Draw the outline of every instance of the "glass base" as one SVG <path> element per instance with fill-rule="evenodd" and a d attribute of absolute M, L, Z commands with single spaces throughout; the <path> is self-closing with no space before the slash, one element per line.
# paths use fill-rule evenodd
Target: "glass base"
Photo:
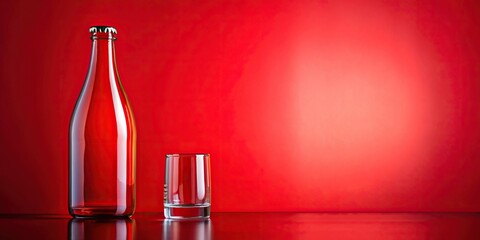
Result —
<path fill-rule="evenodd" d="M 164 216 L 168 219 L 206 219 L 210 217 L 210 206 L 190 206 L 178 205 L 174 206 L 170 205 L 171 206 L 165 206 L 164 209 Z"/>
<path fill-rule="evenodd" d="M 70 215 L 71 215 L 76 218 L 94 218 L 98 217 L 103 218 L 128 218 L 134 213 L 129 213 L 125 212 L 121 213 L 117 213 L 117 207 L 110 207 L 102 206 L 100 207 L 84 207 L 70 208 Z"/>

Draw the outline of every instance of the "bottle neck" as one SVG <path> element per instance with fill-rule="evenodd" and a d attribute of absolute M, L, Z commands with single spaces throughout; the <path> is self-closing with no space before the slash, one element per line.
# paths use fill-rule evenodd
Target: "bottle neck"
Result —
<path fill-rule="evenodd" d="M 116 63 L 115 52 L 115 48 L 114 44 L 115 38 L 104 38 L 92 36 L 92 48 L 90 66 L 90 72 L 95 73 L 95 79 L 97 79 L 101 76 L 116 76 L 117 68 Z"/>

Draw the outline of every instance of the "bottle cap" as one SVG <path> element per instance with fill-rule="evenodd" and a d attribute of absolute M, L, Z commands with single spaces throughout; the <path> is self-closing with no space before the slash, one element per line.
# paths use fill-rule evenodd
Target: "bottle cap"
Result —
<path fill-rule="evenodd" d="M 117 30 L 113 27 L 109 26 L 91 26 L 89 30 L 90 33 L 98 33 L 96 32 L 103 33 L 110 33 L 117 34 Z"/>

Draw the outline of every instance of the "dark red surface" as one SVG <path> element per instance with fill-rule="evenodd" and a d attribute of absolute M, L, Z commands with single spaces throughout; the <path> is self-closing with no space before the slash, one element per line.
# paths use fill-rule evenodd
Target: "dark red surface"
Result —
<path fill-rule="evenodd" d="M 179 152 L 211 152 L 212 182 L 212 211 L 480 211 L 480 106 L 480 7 L 477 1 L 244 1 L 209 1 L 203 3 L 184 1 L 1 1 L 0 6 L 0 145 L 1 152 L 0 183 L 0 213 L 67 213 L 67 141 L 69 120 L 87 71 L 90 51 L 88 28 L 92 25 L 105 24 L 116 26 L 119 33 L 116 45 L 119 73 L 132 105 L 137 124 L 138 138 L 137 211 L 142 212 L 162 212 L 164 154 Z"/>
<path fill-rule="evenodd" d="M 222 239 L 308 239 L 336 240 L 365 239 L 372 240 L 379 239 L 386 240 L 390 239 L 401 240 L 441 240 L 445 239 L 470 240 L 480 238 L 480 216 L 476 214 L 330 214 L 308 213 L 213 213 L 210 221 L 168 221 L 156 215 L 136 215 L 133 220 L 118 219 L 118 220 L 107 219 L 87 220 L 77 219 L 71 220 L 67 218 L 47 216 L 37 216 L 28 218 L 18 216 L 0 217 L 0 238 L 20 240 L 27 239 L 47 239 L 51 240 L 62 239 L 115 239 L 119 240 L 134 239 L 148 240 L 158 239 L 179 240 L 186 239 L 199 240 Z"/>

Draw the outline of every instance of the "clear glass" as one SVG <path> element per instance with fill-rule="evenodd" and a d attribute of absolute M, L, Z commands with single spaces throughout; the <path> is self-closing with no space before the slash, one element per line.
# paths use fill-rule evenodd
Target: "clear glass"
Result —
<path fill-rule="evenodd" d="M 209 218 L 210 214 L 210 197 L 211 193 L 210 168 L 210 154 L 168 154 L 166 157 L 164 193 L 164 214 L 167 219 L 196 219 Z"/>
<path fill-rule="evenodd" d="M 136 129 L 132 111 L 126 95 L 118 75 L 115 57 L 114 41 L 116 40 L 114 32 L 104 31 L 92 32 L 92 49 L 89 70 L 82 90 L 77 102 L 71 119 L 69 135 L 69 213 L 75 217 L 90 217 L 101 216 L 120 217 L 131 216 L 135 208 L 135 168 L 136 146 Z"/>
<path fill-rule="evenodd" d="M 122 240 L 130 240 L 135 239 L 135 220 L 127 218 L 111 219 L 106 218 L 92 219 L 77 218 L 69 220 L 68 233 L 68 240 L 82 240 L 86 239 L 91 240 L 103 240 L 107 239 Z"/>

